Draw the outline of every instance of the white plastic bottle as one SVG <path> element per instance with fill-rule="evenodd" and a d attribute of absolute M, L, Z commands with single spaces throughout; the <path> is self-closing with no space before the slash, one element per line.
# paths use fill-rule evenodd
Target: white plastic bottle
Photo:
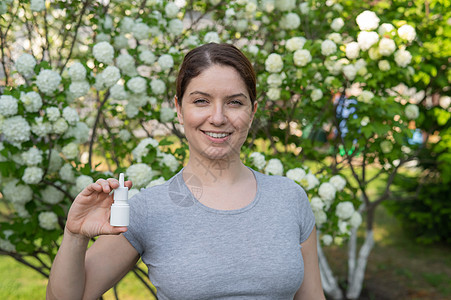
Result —
<path fill-rule="evenodd" d="M 119 187 L 114 190 L 114 202 L 111 207 L 110 225 L 115 226 L 129 226 L 129 217 L 130 207 L 128 201 L 128 188 L 124 184 L 124 174 L 120 172 L 119 179 Z"/>

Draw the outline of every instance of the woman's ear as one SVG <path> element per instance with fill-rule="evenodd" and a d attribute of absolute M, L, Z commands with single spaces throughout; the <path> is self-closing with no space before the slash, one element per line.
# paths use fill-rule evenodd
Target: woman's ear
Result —
<path fill-rule="evenodd" d="M 181 110 L 181 106 L 179 104 L 177 96 L 174 97 L 174 98 L 177 114 L 178 119 L 180 124 L 182 125 L 184 124 L 183 121 L 183 115 Z"/>
<path fill-rule="evenodd" d="M 254 101 L 252 108 L 251 117 L 251 121 L 249 125 L 249 129 L 251 128 L 253 121 L 253 119 L 257 110 L 258 106 L 258 105 L 257 101 Z"/>

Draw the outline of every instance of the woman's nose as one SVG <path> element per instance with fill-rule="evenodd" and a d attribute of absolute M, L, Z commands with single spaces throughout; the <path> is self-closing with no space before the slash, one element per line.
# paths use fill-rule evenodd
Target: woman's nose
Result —
<path fill-rule="evenodd" d="M 216 126 L 220 126 L 227 122 L 227 118 L 228 117 L 226 117 L 223 105 L 219 104 L 215 104 L 217 105 L 213 105 L 212 110 L 210 117 L 210 123 Z"/>

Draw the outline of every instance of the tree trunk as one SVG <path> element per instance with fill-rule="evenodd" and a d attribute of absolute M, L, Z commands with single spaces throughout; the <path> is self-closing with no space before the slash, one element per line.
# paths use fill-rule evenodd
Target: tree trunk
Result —
<path fill-rule="evenodd" d="M 352 235 L 350 240 L 350 244 L 354 242 L 354 253 L 353 257 L 354 261 L 352 262 L 350 257 L 348 257 L 348 267 L 354 266 L 354 268 L 348 270 L 349 274 L 348 279 L 348 288 L 346 293 L 347 299 L 358 299 L 360 295 L 362 289 L 365 271 L 369 255 L 374 245 L 373 232 L 372 230 L 367 230 L 365 239 L 364 243 L 360 249 L 358 259 L 356 265 L 355 258 L 356 242 L 352 240 L 356 238 L 356 231 L 354 231 Z M 347 253 L 350 254 L 350 252 Z"/>
<path fill-rule="evenodd" d="M 325 293 L 330 297 L 337 300 L 343 299 L 343 294 L 338 284 L 336 279 L 333 275 L 333 273 L 328 264 L 327 260 L 321 247 L 319 237 L 320 233 L 318 229 L 317 234 L 318 234 L 317 243 L 317 250 L 318 254 L 320 271 L 322 286 Z"/>

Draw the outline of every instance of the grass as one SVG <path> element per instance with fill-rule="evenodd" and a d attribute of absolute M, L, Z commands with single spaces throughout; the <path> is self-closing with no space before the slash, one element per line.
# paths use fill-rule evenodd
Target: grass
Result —
<path fill-rule="evenodd" d="M 17 262 L 13 258 L 6 256 L 0 256 L 0 299 L 20 300 L 39 299 L 45 299 L 47 280 L 46 278 L 36 272 Z M 150 292 L 138 281 L 133 273 L 129 273 L 119 284 L 117 288 L 117 292 L 120 300 L 152 299 Z M 112 289 L 103 295 L 103 299 L 108 300 L 116 299 L 114 295 L 114 291 Z"/>

